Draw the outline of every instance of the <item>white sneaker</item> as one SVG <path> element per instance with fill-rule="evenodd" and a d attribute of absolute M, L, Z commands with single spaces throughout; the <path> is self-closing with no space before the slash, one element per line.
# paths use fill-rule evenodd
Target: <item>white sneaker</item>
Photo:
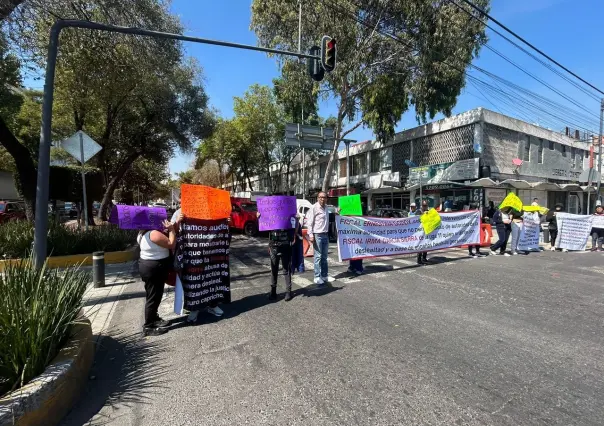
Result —
<path fill-rule="evenodd" d="M 335 281 L 335 278 L 328 276 L 326 277 L 321 277 L 321 279 L 325 284 L 326 282 L 329 283 Z"/>
<path fill-rule="evenodd" d="M 515 252 L 511 252 L 512 257 L 513 256 L 518 255 L 518 252 L 514 251 Z"/>
<path fill-rule="evenodd" d="M 494 256 L 498 255 L 498 253 L 494 251 L 491 250 L 490 253 L 490 255 Z"/>
<path fill-rule="evenodd" d="M 218 317 L 222 316 L 224 312 L 218 307 L 217 306 L 215 307 L 209 307 L 207 308 L 207 312 L 213 315 Z"/>
<path fill-rule="evenodd" d="M 199 311 L 193 311 L 189 313 L 186 320 L 188 323 L 192 323 L 196 322 L 198 317 Z"/>
<path fill-rule="evenodd" d="M 320 278 L 315 278 L 314 280 L 314 284 L 318 285 L 322 285 L 326 283 Z"/>
<path fill-rule="evenodd" d="M 509 257 L 512 256 L 508 253 L 504 253 L 503 256 Z"/>
<path fill-rule="evenodd" d="M 555 247 L 551 247 L 550 249 L 551 251 L 555 251 L 557 249 Z"/>
<path fill-rule="evenodd" d="M 563 249 L 562 252 L 566 253 L 570 250 L 567 249 Z"/>

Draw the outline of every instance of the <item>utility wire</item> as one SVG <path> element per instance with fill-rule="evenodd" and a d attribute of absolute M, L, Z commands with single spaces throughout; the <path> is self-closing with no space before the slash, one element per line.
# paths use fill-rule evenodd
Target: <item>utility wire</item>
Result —
<path fill-rule="evenodd" d="M 576 78 L 589 86 L 604 96 L 604 91 L 599 89 L 572 71 L 536 47 L 525 39 L 491 16 L 486 12 L 468 0 L 460 0 L 468 5 L 491 21 L 493 22 L 510 34 L 552 62 Z"/>
<path fill-rule="evenodd" d="M 550 64 L 542 60 L 491 26 L 486 22 L 480 19 L 459 4 L 454 0 L 446 0 L 471 17 L 484 25 L 492 31 L 529 56 L 538 62 L 587 95 L 599 102 L 600 98 L 555 68 Z M 557 93 L 561 96 L 567 97 L 560 92 L 538 78 L 528 72 L 495 49 L 487 44 L 485 46 L 504 59 L 519 69 Z"/>
<path fill-rule="evenodd" d="M 330 5 L 339 10 L 341 16 L 347 16 L 359 24 L 364 26 L 370 30 L 401 44 L 414 51 L 418 51 L 411 44 L 401 39 L 394 34 L 388 33 L 380 29 L 376 29 L 377 25 L 371 24 L 360 18 L 353 12 L 342 8 L 336 1 L 329 1 Z M 482 73 L 484 73 L 492 78 L 495 77 L 507 85 L 512 85 L 520 88 L 520 87 L 506 80 L 470 63 L 469 67 L 473 68 Z M 492 85 L 469 74 L 464 70 L 451 64 L 444 60 L 442 63 L 474 79 L 474 80 L 492 87 Z M 594 131 L 566 120 L 555 114 L 550 111 L 548 115 L 555 117 L 563 123 L 571 124 L 571 127 L 580 128 L 592 133 Z M 558 104 L 561 109 L 558 109 L 558 112 L 566 112 L 570 115 L 577 114 L 574 110 L 566 108 Z M 548 99 L 538 95 L 541 99 L 546 99 L 548 103 L 556 103 Z M 505 93 L 502 89 L 498 89 L 492 88 L 500 93 Z M 528 90 L 521 88 L 522 91 L 536 95 Z M 543 109 L 531 104 L 538 111 Z M 352 2 L 356 7 L 360 6 Z M 328 0 L 323 0 L 324 4 Z M 505 95 L 509 97 L 510 94 Z"/>

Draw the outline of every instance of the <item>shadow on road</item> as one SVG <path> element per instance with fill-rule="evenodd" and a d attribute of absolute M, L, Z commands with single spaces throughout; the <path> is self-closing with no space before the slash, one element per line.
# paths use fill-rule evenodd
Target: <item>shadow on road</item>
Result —
<path fill-rule="evenodd" d="M 164 393 L 169 388 L 167 377 L 170 373 L 169 364 L 165 355 L 165 350 L 159 346 L 157 341 L 143 339 L 140 333 L 130 335 L 118 334 L 106 336 L 100 341 L 95 357 L 95 361 L 90 373 L 88 384 L 78 403 L 62 422 L 60 426 L 103 425 L 108 424 L 116 420 L 120 416 L 117 412 L 120 408 L 149 403 L 153 400 L 153 396 Z M 105 405 L 108 412 L 100 412 Z"/>

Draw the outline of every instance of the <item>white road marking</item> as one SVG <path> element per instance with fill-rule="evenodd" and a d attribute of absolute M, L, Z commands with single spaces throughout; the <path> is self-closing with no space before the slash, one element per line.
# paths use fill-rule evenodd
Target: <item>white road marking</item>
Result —
<path fill-rule="evenodd" d="M 313 284 L 313 281 L 310 280 L 299 275 L 293 275 L 292 278 L 292 283 L 302 288 L 305 288 Z"/>

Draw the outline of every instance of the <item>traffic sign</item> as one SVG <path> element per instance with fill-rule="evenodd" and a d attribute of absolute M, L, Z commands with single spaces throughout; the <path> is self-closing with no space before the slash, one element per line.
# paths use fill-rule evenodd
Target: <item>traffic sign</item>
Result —
<path fill-rule="evenodd" d="M 287 123 L 285 131 L 285 140 L 286 146 L 294 146 L 302 148 L 332 150 L 334 145 L 334 129 L 317 126 L 304 125 L 296 123 Z"/>
<path fill-rule="evenodd" d="M 60 142 L 59 146 L 65 150 L 77 160 L 84 164 L 100 151 L 103 148 L 91 138 L 83 131 L 79 131 L 70 137 Z M 81 140 L 79 139 L 81 134 Z"/>

